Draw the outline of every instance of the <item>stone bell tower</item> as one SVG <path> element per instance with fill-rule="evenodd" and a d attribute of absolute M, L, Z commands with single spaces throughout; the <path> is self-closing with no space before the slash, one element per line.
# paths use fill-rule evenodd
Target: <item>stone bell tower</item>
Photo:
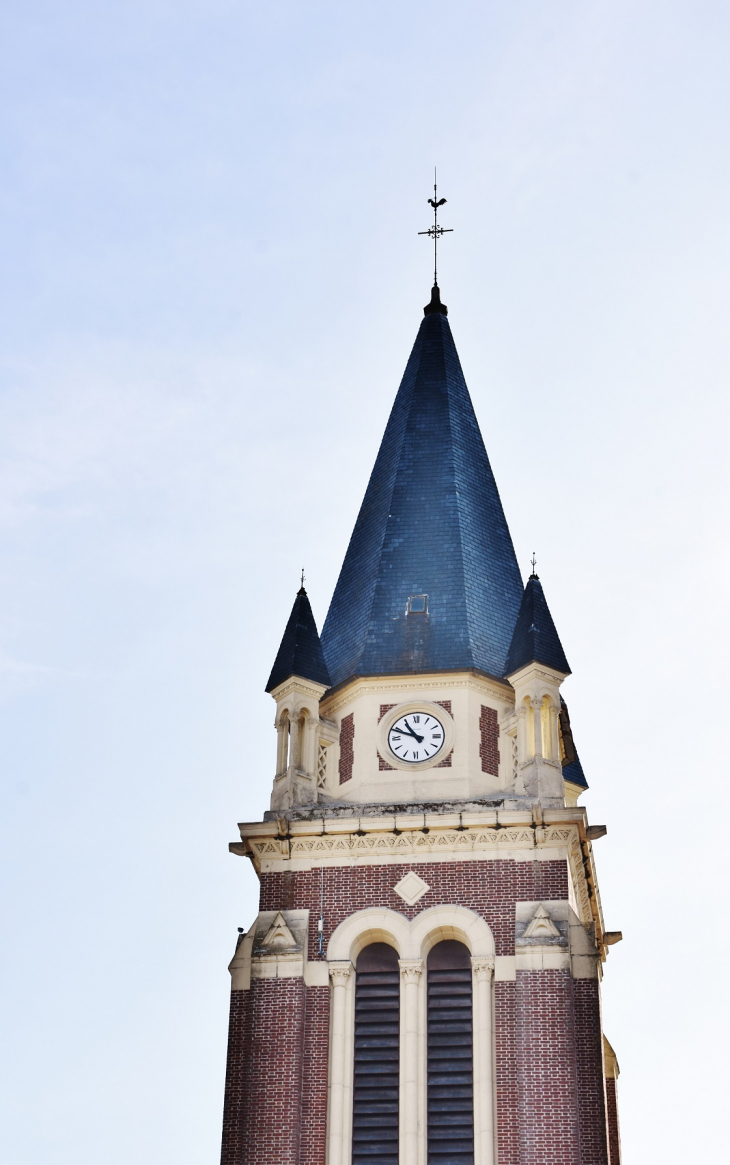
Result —
<path fill-rule="evenodd" d="M 622 936 L 604 927 L 592 846 L 607 830 L 591 824 L 578 800 L 587 788 L 561 690 L 570 668 L 536 573 L 523 586 L 506 520 L 440 296 L 435 286 L 399 388 L 320 638 L 304 587 L 298 592 L 267 687 L 276 704 L 276 759 L 270 808 L 259 822 L 242 824 L 231 852 L 251 859 L 261 882 L 260 910 L 233 956 L 229 1041 L 221 1165 L 620 1165 L 615 1056 L 602 1031 L 600 987 L 609 946 Z"/>

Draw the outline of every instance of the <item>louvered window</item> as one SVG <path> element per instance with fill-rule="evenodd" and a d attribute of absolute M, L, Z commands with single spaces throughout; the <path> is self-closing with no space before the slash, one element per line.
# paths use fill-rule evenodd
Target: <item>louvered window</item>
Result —
<path fill-rule="evenodd" d="M 400 979 L 397 952 L 385 943 L 375 943 L 365 948 L 358 957 L 356 967 L 353 1132 L 352 1165 L 398 1165 L 399 1129 L 399 1047 Z"/>
<path fill-rule="evenodd" d="M 449 940 L 437 944 L 430 952 L 427 964 L 427 1036 L 428 1068 L 427 1112 L 428 1118 L 428 1165 L 474 1165 L 473 1099 L 472 973 L 469 951 L 462 943 Z"/>

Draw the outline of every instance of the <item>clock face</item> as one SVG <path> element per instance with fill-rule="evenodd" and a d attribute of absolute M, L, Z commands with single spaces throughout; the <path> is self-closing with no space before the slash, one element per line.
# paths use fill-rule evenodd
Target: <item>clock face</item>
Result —
<path fill-rule="evenodd" d="M 434 757 L 443 746 L 445 737 L 444 728 L 440 721 L 430 714 L 415 712 L 401 716 L 393 725 L 388 734 L 388 744 L 394 755 L 400 760 L 406 763 L 419 763 Z"/>

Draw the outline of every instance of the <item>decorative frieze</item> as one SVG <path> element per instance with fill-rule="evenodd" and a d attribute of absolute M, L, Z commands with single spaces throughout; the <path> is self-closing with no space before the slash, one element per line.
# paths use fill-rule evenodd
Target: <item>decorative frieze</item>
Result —
<path fill-rule="evenodd" d="M 259 869 L 306 869 L 318 864 L 370 864 L 374 862 L 410 862 L 489 860 L 507 857 L 517 860 L 549 860 L 559 855 L 567 858 L 571 876 L 572 903 L 585 928 L 595 927 L 598 938 L 604 930 L 594 870 L 591 845 L 582 840 L 578 822 L 544 823 L 539 815 L 533 824 L 499 826 L 499 821 L 484 827 L 443 827 L 421 824 L 431 817 L 417 817 L 413 828 L 402 828 L 406 823 L 402 817 L 349 819 L 350 831 L 334 832 L 345 824 L 341 819 L 311 821 L 312 828 L 321 832 L 294 832 L 288 836 L 261 836 L 261 824 L 250 830 L 241 825 L 242 842 L 230 845 L 232 852 L 252 855 Z M 289 828 L 301 831 L 304 823 L 294 822 Z M 458 823 L 465 814 L 450 814 L 451 819 Z"/>

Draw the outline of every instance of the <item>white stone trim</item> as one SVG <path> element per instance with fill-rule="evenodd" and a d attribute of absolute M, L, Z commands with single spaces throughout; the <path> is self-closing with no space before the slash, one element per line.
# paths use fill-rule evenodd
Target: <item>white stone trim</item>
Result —
<path fill-rule="evenodd" d="M 476 672 L 468 671 L 447 676 L 443 673 L 422 673 L 416 677 L 409 673 L 401 676 L 375 677 L 357 679 L 332 694 L 328 694 L 322 699 L 323 715 L 334 718 L 340 709 L 362 695 L 400 693 L 405 689 L 410 692 L 432 692 L 434 688 L 451 690 L 472 687 L 485 696 L 501 703 L 514 706 L 514 691 L 509 683 L 499 684 Z"/>
<path fill-rule="evenodd" d="M 515 981 L 516 977 L 516 957 L 512 955 L 510 956 L 495 956 L 495 967 L 494 978 L 495 982 L 500 981 Z"/>
<path fill-rule="evenodd" d="M 494 969 L 494 956 L 471 956 L 473 988 L 472 998 L 473 1014 L 473 1068 L 474 1074 L 473 1101 L 475 1160 L 480 1165 L 494 1165 L 496 1136 L 494 1069 L 494 1014 L 492 982 Z"/>
<path fill-rule="evenodd" d="M 516 971 L 566 970 L 570 973 L 571 967 L 571 962 L 569 950 L 540 946 L 526 947 L 518 950 L 516 956 Z"/>
<path fill-rule="evenodd" d="M 354 1010 L 354 980 L 352 963 L 348 960 L 328 962 L 328 973 L 332 983 L 329 1058 L 327 1145 L 327 1165 L 350 1165 L 352 1094 Z"/>
<path fill-rule="evenodd" d="M 423 1123 L 423 1108 L 420 1095 L 423 1075 L 420 1057 L 422 1044 L 421 1035 L 421 1009 L 419 1005 L 425 966 L 423 959 L 399 960 L 401 985 L 400 1030 L 400 1111 L 399 1161 L 404 1165 L 418 1165 L 419 1155 L 419 1136 Z"/>
<path fill-rule="evenodd" d="M 431 888 L 415 871 L 411 869 L 397 882 L 393 888 L 394 892 L 409 906 L 415 905 Z"/>
<path fill-rule="evenodd" d="M 403 1165 L 424 1165 L 426 1153 L 426 975 L 422 973 L 430 949 L 440 941 L 454 939 L 463 942 L 470 951 L 475 978 L 473 998 L 475 1165 L 494 1165 L 496 1133 L 494 1115 L 495 1095 L 493 1069 L 494 1014 L 492 972 L 495 964 L 493 935 L 486 921 L 464 906 L 440 905 L 424 911 L 411 921 L 394 911 L 383 908 L 366 909 L 348 917 L 335 930 L 327 946 L 328 965 L 342 978 L 341 968 L 353 966 L 361 949 L 373 942 L 388 942 L 398 953 L 401 970 L 401 1056 L 400 1155 Z M 349 975 L 344 989 L 333 985 L 330 1068 L 330 1114 L 328 1120 L 328 1165 L 351 1165 L 352 1074 L 354 1033 L 354 976 Z M 336 1038 L 347 1049 L 346 1058 L 332 1056 Z"/>

